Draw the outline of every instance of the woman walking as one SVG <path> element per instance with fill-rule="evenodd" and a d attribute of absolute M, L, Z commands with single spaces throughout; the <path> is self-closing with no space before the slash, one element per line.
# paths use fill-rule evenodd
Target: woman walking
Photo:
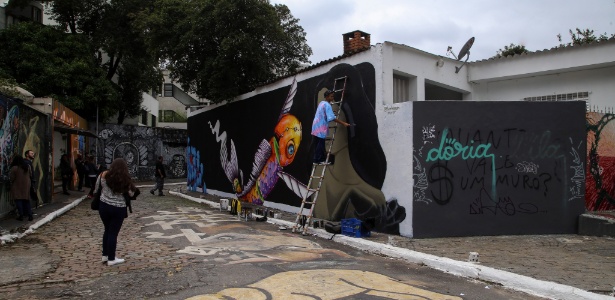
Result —
<path fill-rule="evenodd" d="M 127 216 L 127 209 L 126 200 L 123 194 L 127 194 L 130 198 L 139 193 L 129 174 L 127 165 L 124 159 L 118 158 L 111 163 L 109 170 L 101 173 L 96 182 L 95 191 L 102 185 L 102 190 L 100 198 L 99 214 L 104 226 L 104 231 L 102 245 L 102 262 L 110 266 L 122 263 L 125 260 L 116 256 L 117 239 L 124 220 Z"/>
<path fill-rule="evenodd" d="M 18 212 L 17 220 L 22 221 L 27 214 L 29 222 L 33 220 L 33 216 L 30 199 L 30 195 L 31 179 L 29 166 L 20 155 L 15 155 L 13 159 L 9 173 L 9 176 L 11 184 L 10 194 L 16 205 Z"/>

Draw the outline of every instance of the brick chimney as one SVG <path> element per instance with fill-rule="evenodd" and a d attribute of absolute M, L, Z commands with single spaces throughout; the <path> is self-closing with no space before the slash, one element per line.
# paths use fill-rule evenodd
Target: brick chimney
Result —
<path fill-rule="evenodd" d="M 343 35 L 344 54 L 352 53 L 370 47 L 370 34 L 357 30 L 344 34 Z"/>

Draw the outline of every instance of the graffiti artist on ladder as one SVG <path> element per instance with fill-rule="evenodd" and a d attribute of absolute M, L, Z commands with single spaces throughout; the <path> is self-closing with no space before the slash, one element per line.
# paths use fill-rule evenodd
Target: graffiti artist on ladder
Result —
<path fill-rule="evenodd" d="M 30 168 L 29 166 L 20 155 L 15 155 L 12 161 L 9 173 L 10 182 L 11 182 L 10 194 L 16 205 L 18 212 L 17 220 L 22 221 L 27 214 L 29 222 L 33 220 L 33 216 L 30 199 L 30 193 L 31 181 Z"/>
<path fill-rule="evenodd" d="M 163 157 L 159 156 L 157 161 L 156 164 L 155 171 L 156 185 L 154 189 L 150 190 L 150 194 L 154 195 L 156 190 L 160 191 L 159 192 L 158 195 L 160 196 L 164 196 L 163 191 L 164 179 L 166 175 L 163 163 Z"/>
<path fill-rule="evenodd" d="M 328 134 L 329 127 L 327 123 L 333 121 L 347 127 L 351 125 L 336 118 L 330 103 L 334 101 L 334 92 L 330 90 L 326 90 L 324 93 L 325 101 L 321 101 L 318 106 L 316 112 L 313 122 L 311 132 L 315 146 L 313 161 L 316 164 L 323 164 L 326 160 L 325 138 Z M 329 162 L 333 164 L 333 161 Z"/>
<path fill-rule="evenodd" d="M 71 166 L 69 158 L 67 154 L 62 154 L 60 162 L 60 171 L 62 179 L 62 184 L 63 194 L 66 195 L 70 195 L 68 192 L 68 186 L 73 177 L 74 173 L 73 169 Z"/>
<path fill-rule="evenodd" d="M 95 186 L 95 190 L 102 186 L 100 198 L 99 214 L 104 226 L 104 231 L 102 245 L 102 262 L 110 266 L 122 263 L 126 260 L 116 257 L 117 239 L 124 220 L 128 215 L 127 211 L 129 203 L 129 199 L 133 200 L 139 195 L 139 190 L 135 186 L 129 173 L 125 159 L 117 158 L 111 164 L 109 170 L 101 173 L 96 182 Z"/>

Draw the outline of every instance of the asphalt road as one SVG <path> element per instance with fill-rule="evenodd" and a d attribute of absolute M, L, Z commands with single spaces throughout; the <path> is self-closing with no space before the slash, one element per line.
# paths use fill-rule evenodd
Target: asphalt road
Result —
<path fill-rule="evenodd" d="M 428 267 L 370 254 L 318 237 L 295 234 L 266 222 L 240 221 L 237 217 L 182 198 L 169 195 L 160 197 L 144 193 L 133 205 L 134 212 L 126 219 L 119 238 L 118 256 L 126 259 L 126 263 L 115 266 L 106 266 L 101 263 L 100 242 L 102 235 L 102 225 L 96 211 L 90 211 L 88 199 L 65 214 L 16 242 L 0 247 L 0 299 L 285 299 L 542 299 L 485 282 L 473 281 L 434 270 Z"/>

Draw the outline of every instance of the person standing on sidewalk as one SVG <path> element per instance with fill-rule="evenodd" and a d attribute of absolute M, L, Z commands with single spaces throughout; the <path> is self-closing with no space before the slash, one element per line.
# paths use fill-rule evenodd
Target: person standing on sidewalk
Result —
<path fill-rule="evenodd" d="M 30 200 L 34 202 L 35 203 L 35 207 L 38 207 L 38 201 L 37 184 L 37 180 L 34 171 L 34 166 L 33 168 L 34 163 L 35 153 L 33 150 L 26 150 L 24 153 L 24 162 L 28 165 L 30 172 L 31 181 L 30 192 Z"/>
<path fill-rule="evenodd" d="M 60 171 L 62 179 L 62 184 L 63 194 L 66 195 L 70 195 L 68 192 L 68 187 L 73 177 L 74 171 L 70 164 L 69 158 L 67 154 L 62 154 L 60 164 Z"/>
<path fill-rule="evenodd" d="M 157 161 L 156 164 L 155 171 L 156 185 L 154 189 L 150 190 L 150 194 L 154 195 L 156 190 L 160 191 L 159 192 L 158 195 L 160 196 L 164 196 L 163 191 L 164 179 L 166 175 L 163 163 L 163 157 L 159 156 Z"/>
<path fill-rule="evenodd" d="M 88 194 L 88 198 L 91 198 L 93 196 L 96 179 L 99 173 L 96 166 L 94 162 L 94 157 L 92 156 L 88 156 L 84 165 L 86 176 L 86 181 L 88 184 L 86 185 L 90 187 L 90 190 Z"/>
<path fill-rule="evenodd" d="M 9 173 L 9 178 L 11 183 L 10 194 L 16 205 L 18 212 L 17 220 L 22 221 L 27 214 L 29 222 L 33 220 L 33 216 L 30 199 L 30 190 L 31 180 L 30 169 L 28 165 L 20 155 L 15 155 L 12 161 Z"/>
<path fill-rule="evenodd" d="M 77 190 L 80 192 L 83 192 L 83 186 L 85 178 L 85 172 L 86 174 L 85 167 L 85 163 L 81 154 L 77 152 L 75 161 L 74 161 L 77 172 L 78 178 L 78 186 Z"/>
<path fill-rule="evenodd" d="M 103 172 L 99 175 L 95 185 L 95 190 L 102 186 L 100 199 L 99 214 L 104 226 L 102 246 L 102 262 L 110 266 L 122 263 L 126 260 L 116 257 L 117 239 L 124 220 L 128 216 L 127 209 L 127 201 L 124 195 L 126 194 L 131 198 L 135 197 L 137 190 L 130 176 L 125 159 L 117 158 L 111 163 L 109 170 Z"/>

